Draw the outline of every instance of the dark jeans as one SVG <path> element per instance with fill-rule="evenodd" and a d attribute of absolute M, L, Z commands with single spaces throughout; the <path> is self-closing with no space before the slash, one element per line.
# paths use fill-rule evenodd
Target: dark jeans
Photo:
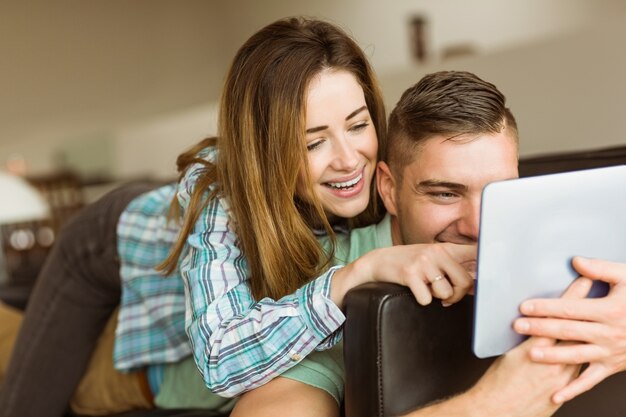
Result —
<path fill-rule="evenodd" d="M 0 394 L 0 417 L 61 417 L 66 411 L 68 403 L 85 370 L 96 342 L 112 312 L 119 303 L 121 290 L 116 238 L 116 227 L 121 213 L 132 199 L 157 185 L 150 183 L 133 183 L 118 188 L 76 214 L 66 225 L 60 234 L 39 275 L 25 313 L 25 317 Z"/>

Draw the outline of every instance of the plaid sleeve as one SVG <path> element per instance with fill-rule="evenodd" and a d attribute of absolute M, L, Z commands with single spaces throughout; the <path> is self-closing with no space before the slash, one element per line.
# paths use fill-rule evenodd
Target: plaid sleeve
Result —
<path fill-rule="evenodd" d="M 134 199 L 128 206 L 120 218 L 117 229 L 118 237 L 118 252 L 121 264 L 120 271 L 122 289 L 120 310 L 114 348 L 114 362 L 116 369 L 123 371 L 133 370 L 152 364 L 175 362 L 192 353 L 184 327 L 185 311 L 184 289 L 182 279 L 176 273 L 171 276 L 165 277 L 155 270 L 155 266 L 165 259 L 178 236 L 179 230 L 178 224 L 169 222 L 167 216 L 169 206 L 176 191 L 175 183 L 155 189 Z"/>
<path fill-rule="evenodd" d="M 345 320 L 344 314 L 329 298 L 330 283 L 336 268 L 331 269 L 320 277 L 305 285 L 294 293 L 277 300 L 266 298 L 255 302 L 250 290 L 247 263 L 238 245 L 238 240 L 233 230 L 227 204 L 223 199 L 215 198 L 210 202 L 187 240 L 189 250 L 181 265 L 181 269 L 186 295 L 186 329 L 190 339 L 195 360 L 209 389 L 220 395 L 230 397 L 262 385 L 298 363 L 303 358 L 315 349 L 331 347 L 339 338 L 338 330 Z M 188 200 L 190 182 L 183 181 L 179 190 L 179 200 L 184 209 Z"/>

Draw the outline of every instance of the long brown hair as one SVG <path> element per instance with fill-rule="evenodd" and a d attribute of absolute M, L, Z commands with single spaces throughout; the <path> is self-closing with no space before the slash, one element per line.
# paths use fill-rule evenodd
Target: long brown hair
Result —
<path fill-rule="evenodd" d="M 329 265 L 331 255 L 325 255 L 311 229 L 312 225 L 322 226 L 334 239 L 333 233 L 319 200 L 304 203 L 296 197 L 296 184 L 302 172 L 308 178 L 307 153 L 305 143 L 305 118 L 306 90 L 311 79 L 325 69 L 345 70 L 353 74 L 363 89 L 366 102 L 379 139 L 379 158 L 386 147 L 386 117 L 381 93 L 373 72 L 362 50 L 343 30 L 327 22 L 302 18 L 287 18 L 268 25 L 249 38 L 236 54 L 225 82 L 221 101 L 217 140 L 207 140 L 178 158 L 179 169 L 183 171 L 198 160 L 194 153 L 204 146 L 217 143 L 218 159 L 215 165 L 208 165 L 195 186 L 179 239 L 169 258 L 161 265 L 161 269 L 170 272 L 175 268 L 188 236 L 208 200 L 206 191 L 210 184 L 217 184 L 216 192 L 228 199 L 237 234 L 250 271 L 250 284 L 253 296 L 257 299 L 265 297 L 278 298 L 293 292 L 305 283 L 322 273 Z M 383 213 L 372 181 L 370 203 L 364 212 L 350 221 L 354 227 L 377 222 Z M 307 184 L 308 194 L 314 196 L 311 184 Z"/>

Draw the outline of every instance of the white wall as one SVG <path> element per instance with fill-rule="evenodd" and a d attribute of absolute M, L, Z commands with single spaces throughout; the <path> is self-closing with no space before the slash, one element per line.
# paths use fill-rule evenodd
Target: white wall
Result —
<path fill-rule="evenodd" d="M 396 103 L 404 89 L 416 82 L 426 73 L 444 69 L 468 70 L 495 84 L 507 97 L 509 105 L 517 119 L 521 134 L 520 151 L 522 155 L 538 154 L 555 151 L 584 149 L 626 144 L 626 24 L 626 20 L 622 18 L 613 24 L 582 31 L 545 42 L 521 46 L 511 50 L 435 64 L 412 70 L 399 71 L 385 74 L 381 80 L 389 110 Z"/>
<path fill-rule="evenodd" d="M 222 56 L 219 2 L 200 0 L 136 0 L 130 1 L 84 0 L 30 0 L 0 2 L 0 144 L 71 140 L 84 135 L 91 138 L 95 133 L 105 133 L 150 117 L 172 113 L 215 100 L 221 89 L 221 84 L 230 56 Z"/>
<path fill-rule="evenodd" d="M 391 110 L 403 91 L 428 72 L 450 69 L 471 71 L 496 84 L 507 97 L 508 103 L 517 118 L 521 136 L 520 154 L 529 155 L 557 151 L 587 149 L 626 144 L 626 55 L 623 51 L 626 41 L 626 19 L 621 18 L 610 25 L 593 28 L 582 28 L 575 32 L 545 41 L 520 45 L 512 49 L 495 51 L 481 55 L 424 65 L 403 70 L 383 72 L 380 78 L 388 110 Z M 173 161 L 178 153 L 198 140 L 216 131 L 217 104 L 189 109 L 174 116 L 146 121 L 116 132 L 117 172 L 122 176 L 153 175 L 166 178 L 174 173 Z"/>
<path fill-rule="evenodd" d="M 334 21 L 349 31 L 370 54 L 373 65 L 379 74 L 404 68 L 414 64 L 410 54 L 408 22 L 413 15 L 422 14 L 428 18 L 429 48 L 435 60 L 443 48 L 457 44 L 472 44 L 480 51 L 487 53 L 599 24 L 616 15 L 626 16 L 626 3 L 622 0 L 397 0 L 390 1 L 370 0 L 337 1 L 333 0 L 302 1 L 284 0 L 265 1 L 260 8 L 257 0 L 230 0 L 224 6 L 222 11 L 225 22 L 236 22 L 239 32 L 233 34 L 230 46 L 233 50 L 239 45 L 254 31 L 271 21 L 289 15 L 302 14 L 323 17 Z"/>
<path fill-rule="evenodd" d="M 116 173 L 118 177 L 127 178 L 146 176 L 165 179 L 176 178 L 177 174 L 175 165 L 176 157 L 182 152 L 206 137 L 213 136 L 217 133 L 217 108 L 215 104 L 195 107 L 187 111 L 129 126 L 116 133 L 114 138 L 116 162 Z"/>
<path fill-rule="evenodd" d="M 400 92 L 426 72 L 443 68 L 469 68 L 497 84 L 506 94 L 520 122 L 523 138 L 522 153 L 536 153 L 554 149 L 570 149 L 620 142 L 624 89 L 620 76 L 625 73 L 622 50 L 626 3 L 622 0 L 398 0 L 387 2 L 376 0 L 315 1 L 273 0 L 231 0 L 224 2 L 197 0 L 138 0 L 130 2 L 63 0 L 52 2 L 34 0 L 27 2 L 0 2 L 0 46 L 3 61 L 0 67 L 0 166 L 13 154 L 23 155 L 34 174 L 54 169 L 59 148 L 66 148 L 79 141 L 103 141 L 113 176 L 169 176 L 173 171 L 173 159 L 184 148 L 215 130 L 215 105 L 226 68 L 239 45 L 259 27 L 285 15 L 302 14 L 331 19 L 350 31 L 370 55 L 375 69 L 380 75 L 388 102 L 393 105 Z M 421 66 L 413 62 L 409 52 L 408 19 L 416 12 L 428 16 L 431 59 Z M 462 60 L 440 62 L 440 50 L 454 44 L 472 44 L 482 55 Z M 584 32 L 584 28 L 599 26 L 605 31 Z"/>

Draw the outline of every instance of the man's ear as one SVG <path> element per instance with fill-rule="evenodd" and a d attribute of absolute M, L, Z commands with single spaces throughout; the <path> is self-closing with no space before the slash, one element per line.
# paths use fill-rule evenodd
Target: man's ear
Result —
<path fill-rule="evenodd" d="M 388 165 L 383 160 L 377 163 L 377 171 L 376 178 L 378 191 L 383 201 L 385 208 L 390 215 L 397 216 L 396 195 L 396 191 L 397 183 Z"/>

